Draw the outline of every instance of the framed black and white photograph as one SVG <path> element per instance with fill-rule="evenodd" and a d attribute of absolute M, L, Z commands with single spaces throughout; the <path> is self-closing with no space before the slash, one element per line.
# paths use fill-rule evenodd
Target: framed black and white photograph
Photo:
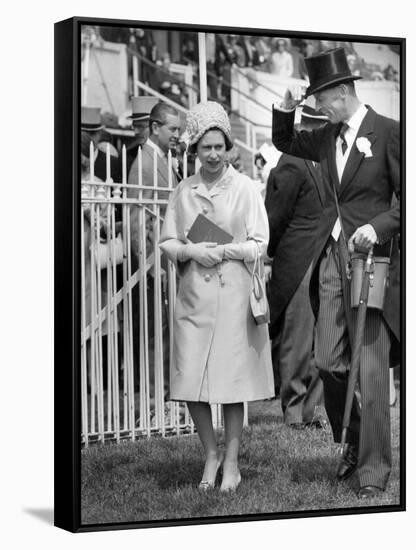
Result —
<path fill-rule="evenodd" d="M 405 37 L 343 34 L 307 31 L 164 22 L 158 21 L 76 17 L 55 23 L 55 526 L 74 532 L 405 511 L 404 397 L 405 367 L 405 223 L 401 201 L 405 194 Z"/>

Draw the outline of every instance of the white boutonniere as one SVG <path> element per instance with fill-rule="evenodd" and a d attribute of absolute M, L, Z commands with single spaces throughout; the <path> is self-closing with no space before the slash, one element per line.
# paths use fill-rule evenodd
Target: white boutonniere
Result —
<path fill-rule="evenodd" d="M 365 137 L 358 137 L 356 141 L 356 145 L 359 152 L 364 154 L 365 158 L 369 158 L 372 157 L 371 144 L 369 140 Z"/>

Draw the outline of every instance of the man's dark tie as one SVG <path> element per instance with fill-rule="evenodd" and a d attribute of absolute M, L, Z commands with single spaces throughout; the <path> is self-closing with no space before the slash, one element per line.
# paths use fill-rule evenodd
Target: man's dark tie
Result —
<path fill-rule="evenodd" d="M 340 130 L 339 135 L 339 136 L 341 140 L 341 144 L 342 154 L 344 155 L 348 147 L 348 146 L 347 142 L 345 138 L 345 134 L 349 127 L 348 125 L 349 124 L 343 123 Z"/>

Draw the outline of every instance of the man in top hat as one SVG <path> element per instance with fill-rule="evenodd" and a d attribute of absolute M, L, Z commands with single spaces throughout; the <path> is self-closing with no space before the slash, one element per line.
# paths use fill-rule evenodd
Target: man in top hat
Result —
<path fill-rule="evenodd" d="M 158 99 L 152 96 L 134 96 L 132 99 L 132 114 L 127 117 L 131 120 L 132 126 L 135 136 L 131 143 L 128 146 L 126 150 L 127 156 L 127 170 L 129 171 L 134 160 L 137 157 L 138 147 L 143 147 L 149 136 L 149 125 L 150 113 L 153 107 L 158 103 Z"/>
<path fill-rule="evenodd" d="M 96 137 L 96 133 L 103 129 L 104 127 L 101 120 L 101 108 L 97 107 L 82 106 L 81 111 L 81 129 L 91 134 L 94 134 L 94 137 Z"/>
<path fill-rule="evenodd" d="M 313 427 L 321 428 L 326 425 L 322 414 L 323 396 L 323 385 L 314 361 L 313 346 L 313 337 L 315 321 L 309 298 L 309 287 L 316 233 L 324 202 L 319 164 L 283 153 L 280 157 L 276 167 L 271 170 L 267 183 L 265 203 L 269 218 L 270 236 L 268 255 L 272 260 L 272 273 L 268 285 L 268 295 L 270 310 L 270 321 L 269 330 L 272 343 L 272 355 L 275 379 L 280 381 L 280 395 L 285 424 L 294 429 Z M 310 105 L 304 105 L 299 128 L 309 130 L 320 128 L 328 121 L 327 116 L 317 112 Z"/>
<path fill-rule="evenodd" d="M 110 175 L 113 180 L 117 182 L 121 181 L 121 168 L 119 160 L 119 154 L 116 148 L 108 141 L 103 140 L 103 132 L 105 132 L 105 127 L 102 122 L 101 113 L 101 109 L 98 107 L 82 106 L 81 111 L 81 129 L 89 134 L 96 147 L 97 153 L 94 165 L 94 175 L 103 181 L 107 180 L 107 164 L 106 160 L 107 150 L 107 145 L 109 146 L 110 154 Z"/>
<path fill-rule="evenodd" d="M 376 113 L 372 108 L 361 103 L 356 94 L 354 80 L 361 78 L 351 74 L 343 48 L 338 48 L 305 59 L 310 82 L 305 96 L 315 95 L 316 109 L 327 115 L 330 122 L 323 128 L 309 132 L 293 132 L 294 113 L 304 94 L 299 88 L 287 90 L 280 108 L 273 108 L 272 141 L 280 151 L 321 162 L 324 207 L 317 233 L 311 289 L 312 306 L 317 316 L 315 347 L 315 358 L 324 383 L 325 405 L 336 443 L 340 441 L 356 311 L 350 308 L 350 292 L 346 269 L 350 252 L 356 247 L 367 249 L 374 247 L 374 256 L 390 256 L 392 238 L 398 234 L 400 227 L 400 200 L 392 206 L 393 195 L 400 199 L 400 128 L 397 122 Z M 385 489 L 391 468 L 389 389 L 389 363 L 392 347 L 399 337 L 399 306 L 398 265 L 393 263 L 397 252 L 393 246 L 389 285 L 386 291 L 384 311 L 368 308 L 360 366 L 361 411 L 355 396 L 347 439 L 348 445 L 337 470 L 338 480 L 346 480 L 356 471 L 359 486 L 358 497 L 370 498 Z"/>

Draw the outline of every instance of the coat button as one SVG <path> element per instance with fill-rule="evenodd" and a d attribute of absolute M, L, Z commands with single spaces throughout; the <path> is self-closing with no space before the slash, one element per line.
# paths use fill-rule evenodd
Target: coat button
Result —
<path fill-rule="evenodd" d="M 212 277 L 208 274 L 207 273 L 204 277 L 204 280 L 207 282 L 209 282 L 211 278 Z"/>

